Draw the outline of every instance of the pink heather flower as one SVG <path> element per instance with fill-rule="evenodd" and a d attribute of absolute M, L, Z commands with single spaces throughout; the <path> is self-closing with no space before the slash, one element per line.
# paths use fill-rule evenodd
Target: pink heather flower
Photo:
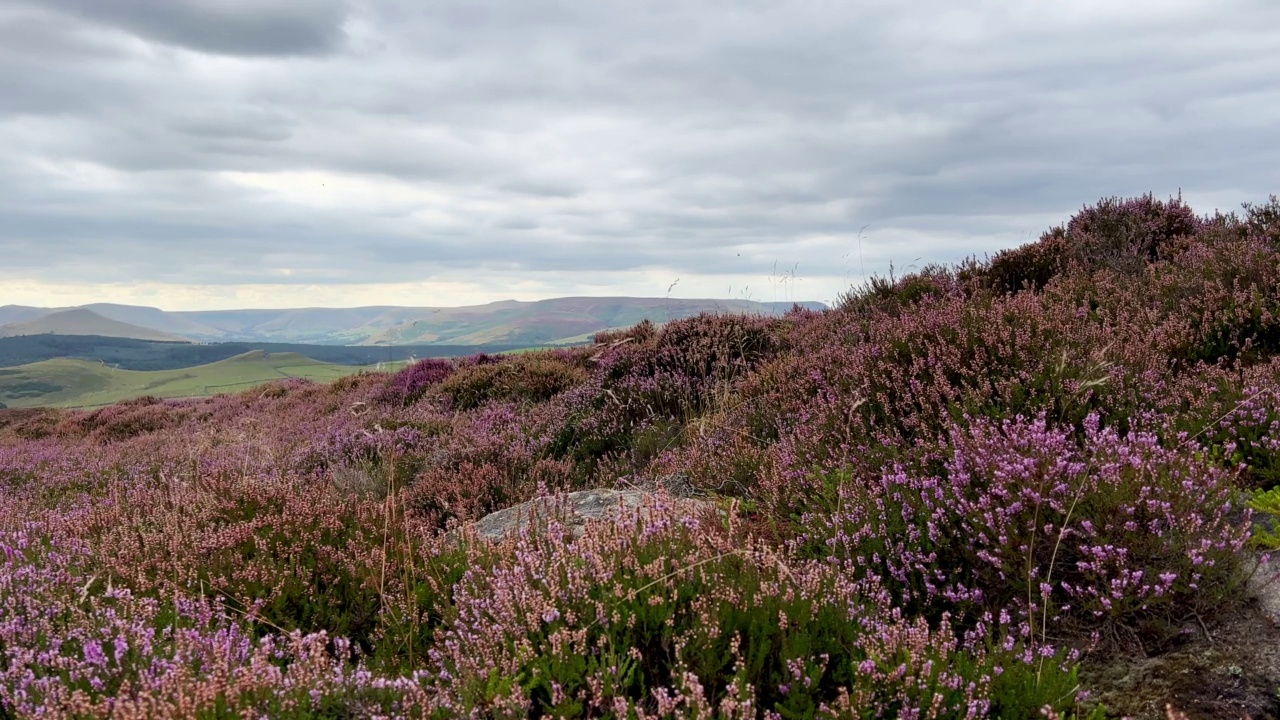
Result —
<path fill-rule="evenodd" d="M 95 666 L 104 667 L 107 663 L 107 659 L 99 642 L 94 640 L 86 640 L 83 645 L 83 652 L 85 661 Z"/>

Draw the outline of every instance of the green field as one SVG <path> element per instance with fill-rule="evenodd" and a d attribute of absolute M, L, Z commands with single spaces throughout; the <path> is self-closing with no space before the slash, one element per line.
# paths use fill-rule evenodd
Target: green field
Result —
<path fill-rule="evenodd" d="M 166 398 L 196 397 L 241 391 L 263 383 L 284 378 L 303 378 L 325 382 L 372 368 L 325 363 L 294 353 L 272 353 L 252 351 L 222 361 L 174 370 L 136 371 L 113 368 L 101 362 L 62 358 L 0 369 L 0 402 L 11 409 L 45 406 L 70 408 L 99 406 L 147 395 Z M 388 363 L 382 369 L 392 369 Z"/>

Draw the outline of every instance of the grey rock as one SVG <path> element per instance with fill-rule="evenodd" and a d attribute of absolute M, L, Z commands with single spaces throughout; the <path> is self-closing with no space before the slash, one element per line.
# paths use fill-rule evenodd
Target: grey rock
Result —
<path fill-rule="evenodd" d="M 1247 589 L 1249 595 L 1258 602 L 1263 613 L 1274 625 L 1280 625 L 1280 563 L 1275 558 L 1265 561 L 1261 558 L 1255 558 L 1247 569 L 1253 569 Z"/>
<path fill-rule="evenodd" d="M 588 521 L 606 519 L 641 506 L 655 494 L 638 490 L 591 489 L 535 499 L 488 515 L 476 522 L 474 528 L 478 536 L 491 540 L 498 540 L 510 534 L 527 531 L 530 527 L 544 524 L 552 520 L 558 521 L 576 536 L 580 536 Z M 688 514 L 699 514 L 715 507 L 708 501 L 687 499 L 673 499 Z"/>

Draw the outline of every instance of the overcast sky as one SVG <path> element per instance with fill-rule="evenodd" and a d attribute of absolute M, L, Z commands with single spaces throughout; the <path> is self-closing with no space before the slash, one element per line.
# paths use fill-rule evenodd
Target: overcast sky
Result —
<path fill-rule="evenodd" d="M 1101 196 L 1182 193 L 1198 211 L 1230 210 L 1280 191 L 1280 4 L 1273 0 L 737 1 L 575 0 L 0 0 L 0 304 L 66 305 L 105 300 L 180 309 L 380 304 L 441 305 L 586 294 L 828 301 L 867 275 L 932 261 L 949 262 L 1022 244 Z"/>

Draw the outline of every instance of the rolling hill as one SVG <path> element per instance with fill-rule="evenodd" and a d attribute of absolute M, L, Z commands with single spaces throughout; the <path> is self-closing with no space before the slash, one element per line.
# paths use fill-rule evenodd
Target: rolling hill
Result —
<path fill-rule="evenodd" d="M 49 309 L 16 305 L 5 305 L 0 307 L 0 327 L 12 323 L 19 323 L 35 319 L 55 311 Z"/>
<path fill-rule="evenodd" d="M 738 313 L 776 315 L 788 311 L 792 303 L 765 303 L 743 300 L 600 297 L 568 297 L 529 302 L 511 300 L 466 307 L 394 307 L 264 309 L 172 312 L 155 308 L 110 304 L 92 304 L 74 310 L 128 325 L 132 334 L 123 337 L 137 337 L 142 329 L 170 338 L 182 338 L 202 342 L 264 342 L 345 345 L 489 345 L 526 346 L 549 344 L 586 336 L 610 328 L 629 326 L 646 319 L 659 323 L 703 313 Z M 47 328 L 51 318 L 67 314 L 69 309 L 33 308 L 13 305 L 0 307 L 0 322 L 8 322 L 7 328 Z M 815 310 L 825 306 L 811 302 L 798 304 Z M 62 334 L 105 334 L 66 331 Z"/>
<path fill-rule="evenodd" d="M 560 343 L 572 338 L 584 338 L 595 332 L 617 327 L 629 327 L 645 319 L 659 323 L 703 313 L 741 313 L 775 315 L 790 309 L 791 305 L 784 303 L 763 303 L 739 300 L 694 300 L 651 298 L 575 297 L 529 302 L 507 301 L 472 307 L 425 309 L 412 313 L 386 314 L 379 320 L 395 320 L 394 324 L 363 340 L 367 344 L 440 344 L 481 345 L 494 343 L 535 345 Z M 814 310 L 823 306 L 815 303 L 808 303 Z"/>
<path fill-rule="evenodd" d="M 255 385 L 283 378 L 305 378 L 320 381 L 329 381 L 362 371 L 366 368 L 325 363 L 294 353 L 274 353 L 252 351 L 218 362 L 175 370 L 153 371 L 135 371 L 115 369 L 100 362 L 63 358 L 10 368 L 0 369 L 0 402 L 9 408 L 22 408 L 46 406 L 69 408 L 100 406 L 139 396 L 148 395 L 165 398 L 196 397 L 245 390 Z"/>
<path fill-rule="evenodd" d="M 65 335 L 84 335 L 170 342 L 189 342 L 188 338 L 147 327 L 143 327 L 103 316 L 87 308 L 76 308 L 47 314 L 24 321 L 0 326 L 0 337 L 10 337 L 48 334 Z"/>
<path fill-rule="evenodd" d="M 465 356 L 481 352 L 498 353 L 527 348 L 528 346 L 489 345 L 481 346 L 431 345 L 371 345 L 355 346 L 257 342 L 201 343 L 173 343 L 109 337 L 41 334 L 28 336 L 0 337 L 0 368 L 24 365 L 60 358 L 87 360 L 123 369 L 148 371 L 177 369 L 212 363 L 254 350 L 276 353 L 291 352 L 324 362 L 342 365 L 372 366 L 415 358 Z"/>

